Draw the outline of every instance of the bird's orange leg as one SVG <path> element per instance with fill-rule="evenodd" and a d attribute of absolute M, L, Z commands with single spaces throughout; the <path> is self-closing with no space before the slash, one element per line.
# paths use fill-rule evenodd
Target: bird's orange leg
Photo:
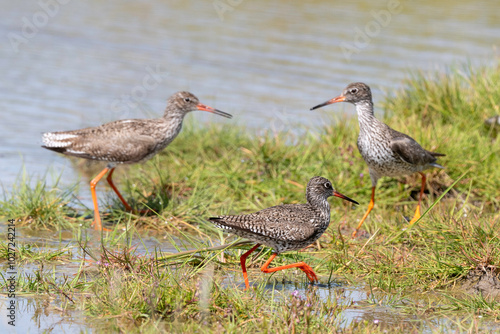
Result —
<path fill-rule="evenodd" d="M 91 193 L 94 206 L 94 221 L 91 226 L 93 226 L 95 230 L 101 231 L 103 230 L 102 226 L 99 212 L 98 207 L 98 203 L 95 188 L 97 184 L 100 180 L 110 169 L 107 167 L 101 171 L 92 181 L 91 179 L 90 185 Z"/>
<path fill-rule="evenodd" d="M 425 188 L 426 182 L 426 177 L 424 173 L 420 172 L 419 173 L 422 177 L 422 182 L 421 189 L 420 191 L 418 204 L 416 209 L 415 214 L 411 221 L 410 220 L 409 224 L 411 227 L 421 216 L 420 210 L 421 202 Z"/>
<path fill-rule="evenodd" d="M 260 246 L 260 244 L 256 244 L 256 245 L 246 252 L 240 257 L 240 261 L 242 269 L 244 279 L 246 288 L 245 289 L 246 291 L 249 287 L 249 282 L 246 267 L 246 260 L 248 256 Z"/>
<path fill-rule="evenodd" d="M 304 262 L 300 262 L 282 266 L 272 268 L 268 268 L 269 265 L 272 261 L 277 255 L 276 253 L 273 253 L 266 263 L 261 267 L 261 271 L 265 273 L 270 273 L 286 269 L 294 268 L 298 268 L 304 272 L 307 276 L 309 280 L 313 283 L 318 280 L 318 279 L 312 268 Z"/>
<path fill-rule="evenodd" d="M 375 197 L 375 187 L 372 187 L 372 191 L 371 200 L 369 204 L 368 208 L 365 214 L 364 215 L 356 228 L 356 229 L 352 234 L 353 239 L 357 234 L 363 223 L 373 208 L 374 207 Z"/>
<path fill-rule="evenodd" d="M 111 168 L 109 173 L 107 177 L 107 181 L 113 190 L 117 195 L 125 207 L 127 211 L 132 211 L 132 209 L 131 207 L 126 201 L 120 193 L 114 184 L 112 180 L 112 175 L 115 169 L 115 167 L 114 167 L 112 168 Z"/>

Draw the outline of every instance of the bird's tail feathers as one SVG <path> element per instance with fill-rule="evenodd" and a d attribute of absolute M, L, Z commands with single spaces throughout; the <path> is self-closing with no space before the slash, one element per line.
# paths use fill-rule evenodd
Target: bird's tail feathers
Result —
<path fill-rule="evenodd" d="M 43 147 L 48 149 L 57 148 L 65 148 L 70 146 L 73 144 L 73 140 L 79 136 L 70 133 L 58 132 L 48 132 L 43 134 L 42 139 L 43 143 Z"/>

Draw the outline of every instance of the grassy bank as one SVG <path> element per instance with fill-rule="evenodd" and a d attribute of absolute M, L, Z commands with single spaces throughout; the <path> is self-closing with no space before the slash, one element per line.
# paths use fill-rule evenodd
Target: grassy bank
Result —
<path fill-rule="evenodd" d="M 61 277 L 45 268 L 53 262 L 75 265 L 66 242 L 61 243 L 60 251 L 21 247 L 23 264 L 35 266 L 35 273 L 19 278 L 19 292 L 58 295 L 58 308 L 85 312 L 89 316 L 103 319 L 102 327 L 149 332 L 162 328 L 172 332 L 217 332 L 221 330 L 249 332 L 328 332 L 340 327 L 345 332 L 364 332 L 442 330 L 440 322 L 398 321 L 377 322 L 367 316 L 364 322 L 349 322 L 346 314 L 354 309 L 378 310 L 381 306 L 392 309 L 403 319 L 413 316 L 422 321 L 444 317 L 450 320 L 443 326 L 462 331 L 478 329 L 481 323 L 500 320 L 498 265 L 500 261 L 500 142 L 494 129 L 483 124 L 484 119 L 499 113 L 500 89 L 500 69 L 498 65 L 492 68 L 450 70 L 445 74 L 418 74 L 404 83 L 402 89 L 388 96 L 383 105 L 385 120 L 391 127 L 411 135 L 427 149 L 447 154 L 439 160 L 446 170 L 430 170 L 428 174 L 428 193 L 423 204 L 424 211 L 431 208 L 412 229 L 408 229 L 403 216 L 413 216 L 420 182 L 416 175 L 396 179 L 386 178 L 379 183 L 375 208 L 363 226 L 362 237 L 354 241 L 348 237 L 365 211 L 369 201 L 371 185 L 367 168 L 356 147 L 357 119 L 345 118 L 334 110 L 320 111 L 339 115 L 336 121 L 298 137 L 288 133 L 270 133 L 256 137 L 243 127 L 220 127 L 198 128 L 188 125 L 167 149 L 147 163 L 116 171 L 116 179 L 127 198 L 138 210 L 149 206 L 156 214 L 140 216 L 125 212 L 117 199 L 110 195 L 101 207 L 105 223 L 115 231 L 103 239 L 104 249 L 90 247 L 95 238 L 81 236 L 92 220 L 92 210 L 79 208 L 69 189 L 48 189 L 41 180 L 34 189 L 21 182 L 0 202 L 0 216 L 19 219 L 19 225 L 26 229 L 74 230 L 74 238 L 80 242 L 83 260 L 72 277 Z M 251 291 L 243 292 L 238 256 L 251 246 L 216 247 L 236 240 L 214 229 L 205 219 L 216 214 L 247 213 L 277 204 L 304 202 L 305 183 L 316 174 L 331 179 L 336 189 L 361 203 L 358 208 L 332 198 L 332 223 L 318 243 L 303 251 L 284 254 L 276 259 L 275 265 L 305 260 L 320 276 L 320 285 L 309 288 L 303 272 L 290 270 L 267 276 L 258 270 L 271 253 L 266 248 L 249 260 Z M 138 243 L 146 230 L 178 246 L 177 252 L 160 253 L 153 249 L 146 254 L 135 251 L 130 239 Z M 339 289 L 332 289 L 338 284 L 356 287 L 367 296 L 354 306 Z M 6 258 L 6 245 L 0 245 L 0 257 Z"/>

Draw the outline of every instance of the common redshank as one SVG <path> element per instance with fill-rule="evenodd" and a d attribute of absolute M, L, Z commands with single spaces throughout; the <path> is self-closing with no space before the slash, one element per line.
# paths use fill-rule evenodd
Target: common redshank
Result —
<path fill-rule="evenodd" d="M 372 185 L 371 201 L 366 212 L 352 235 L 354 238 L 375 204 L 375 189 L 379 178 L 383 176 L 395 177 L 410 174 L 417 172 L 422 176 L 422 181 L 417 208 L 414 215 L 409 224 L 413 224 L 421 217 L 420 208 L 426 182 L 426 176 L 422 171 L 432 167 L 445 168 L 436 162 L 438 156 L 444 156 L 444 154 L 427 151 L 420 146 L 414 139 L 407 135 L 394 130 L 374 116 L 372 97 L 370 87 L 363 83 L 351 83 L 344 90 L 341 95 L 312 108 L 312 110 L 337 102 L 349 102 L 356 106 L 360 130 L 357 143 L 358 148 L 369 169 Z"/>
<path fill-rule="evenodd" d="M 112 176 L 117 164 L 132 164 L 148 160 L 172 142 L 181 130 L 184 117 L 188 112 L 196 110 L 207 111 L 230 119 L 231 115 L 200 103 L 197 97 L 190 92 L 180 91 L 169 97 L 163 117 L 155 119 L 132 119 L 120 120 L 93 127 L 78 130 L 57 132 L 48 132 L 43 134 L 43 147 L 63 154 L 92 160 L 107 161 L 108 165 L 90 182 L 91 191 L 94 208 L 94 220 L 93 224 L 95 230 L 102 230 L 95 187 L 101 178 L 108 173 L 107 181 L 127 210 L 132 211 L 130 206 L 119 192 L 112 180 Z"/>
<path fill-rule="evenodd" d="M 268 268 L 272 260 L 279 254 L 286 251 L 299 250 L 315 242 L 326 230 L 330 222 L 330 206 L 327 200 L 332 195 L 357 204 L 357 202 L 334 190 L 331 183 L 328 179 L 318 176 L 309 179 L 306 190 L 307 204 L 285 204 L 271 207 L 251 214 L 222 216 L 209 218 L 215 225 L 225 231 L 258 243 L 240 257 L 240 261 L 246 288 L 250 288 L 245 264 L 248 256 L 262 244 L 272 248 L 274 252 L 260 270 L 265 273 L 270 273 L 289 268 L 298 268 L 303 271 L 311 282 L 317 281 L 317 277 L 312 268 L 304 262 L 300 262 L 272 268 Z"/>

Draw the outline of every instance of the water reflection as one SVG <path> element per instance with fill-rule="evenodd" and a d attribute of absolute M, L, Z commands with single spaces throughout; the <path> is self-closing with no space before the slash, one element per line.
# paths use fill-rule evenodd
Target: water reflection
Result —
<path fill-rule="evenodd" d="M 381 291 L 374 293 L 364 284 L 353 284 L 334 278 L 330 284 L 315 284 L 292 282 L 282 282 L 271 279 L 263 286 L 267 291 L 267 296 L 278 301 L 290 301 L 294 298 L 299 298 L 303 300 L 313 300 L 317 299 L 329 306 L 341 305 L 341 311 L 336 315 L 338 324 L 337 329 L 350 327 L 354 323 L 362 322 L 391 331 L 397 330 L 407 332 L 417 329 L 424 333 L 454 333 L 462 331 L 466 328 L 474 328 L 493 332 L 498 331 L 500 327 L 495 321 L 476 315 L 451 315 L 447 313 L 440 313 L 436 311 L 440 306 L 446 307 L 435 302 L 436 309 L 412 308 L 411 305 L 419 305 L 419 301 L 423 299 L 422 295 L 417 294 L 402 299 Z M 244 283 L 234 275 L 233 279 L 237 282 L 241 281 L 240 288 L 244 289 Z M 319 306 L 315 305 L 314 309 L 319 312 Z M 427 294 L 425 298 L 432 298 Z"/>
<path fill-rule="evenodd" d="M 90 330 L 88 321 L 80 311 L 72 311 L 60 312 L 61 308 L 56 305 L 61 303 L 60 299 L 55 301 L 48 297 L 23 297 L 21 296 L 16 298 L 17 303 L 16 313 L 15 328 L 3 322 L 6 317 L 5 311 L 7 303 L 9 303 L 9 299 L 0 296 L 0 316 L 2 319 L 0 326 L 2 333 L 36 333 L 50 332 L 73 333 L 86 333 Z M 96 326 L 99 321 L 93 323 L 92 327 Z"/>

